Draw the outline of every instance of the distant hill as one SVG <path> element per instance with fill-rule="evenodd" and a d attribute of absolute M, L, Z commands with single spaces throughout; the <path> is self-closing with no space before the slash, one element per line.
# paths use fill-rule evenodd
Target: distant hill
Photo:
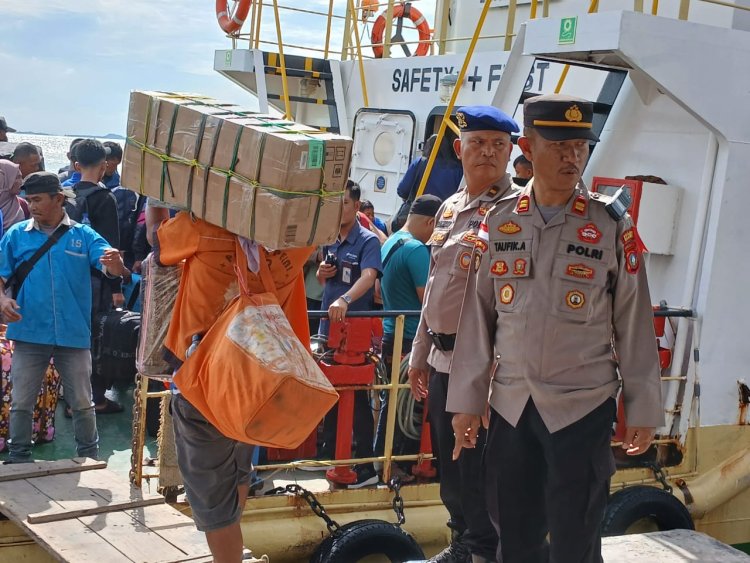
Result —
<path fill-rule="evenodd" d="M 117 134 L 111 133 L 104 135 L 73 134 L 57 135 L 42 132 L 24 131 L 20 131 L 16 134 L 40 135 L 41 136 L 64 136 L 74 138 L 93 138 L 104 139 L 121 140 L 125 140 L 124 136 Z"/>

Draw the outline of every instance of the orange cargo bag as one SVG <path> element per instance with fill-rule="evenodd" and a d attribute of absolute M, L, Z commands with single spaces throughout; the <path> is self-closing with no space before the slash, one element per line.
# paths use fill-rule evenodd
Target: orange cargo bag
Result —
<path fill-rule="evenodd" d="M 187 400 L 225 436 L 244 442 L 269 447 L 291 449 L 298 447 L 311 433 L 338 399 L 338 394 L 315 362 L 311 354 L 294 333 L 275 295 L 269 292 L 253 295 L 248 294 L 244 277 L 248 267 L 244 253 L 239 249 L 236 262 L 241 293 L 224 311 L 174 377 L 176 385 Z M 270 275 L 265 260 L 261 259 L 261 277 L 268 292 Z"/>

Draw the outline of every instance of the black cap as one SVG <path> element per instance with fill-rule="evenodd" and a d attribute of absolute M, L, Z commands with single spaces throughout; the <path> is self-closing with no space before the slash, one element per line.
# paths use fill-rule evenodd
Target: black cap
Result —
<path fill-rule="evenodd" d="M 415 199 L 410 208 L 409 215 L 418 215 L 430 217 L 435 217 L 439 209 L 442 204 L 442 200 L 436 196 L 427 194 L 429 195 L 423 195 Z"/>
<path fill-rule="evenodd" d="M 4 116 L 0 116 L 0 130 L 8 132 L 16 132 L 17 130 L 13 128 L 8 126 L 7 122 Z"/>
<path fill-rule="evenodd" d="M 535 128 L 544 139 L 555 141 L 560 141 L 576 139 L 585 139 L 593 141 L 599 141 L 598 136 L 592 131 L 593 104 L 585 99 L 559 94 L 550 94 L 528 98 L 524 104 L 524 126 Z"/>
<path fill-rule="evenodd" d="M 57 175 L 51 172 L 42 171 L 33 173 L 26 177 L 22 185 L 22 189 L 24 189 L 27 195 L 31 195 L 47 193 L 53 194 L 55 193 L 62 192 L 62 187 Z"/>

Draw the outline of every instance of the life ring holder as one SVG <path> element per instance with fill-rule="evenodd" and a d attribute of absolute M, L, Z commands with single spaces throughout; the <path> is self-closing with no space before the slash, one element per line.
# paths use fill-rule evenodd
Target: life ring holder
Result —
<path fill-rule="evenodd" d="M 391 41 L 396 42 L 403 42 L 404 40 L 402 33 L 403 29 L 403 22 L 406 17 L 413 22 L 419 34 L 419 38 L 420 42 L 413 56 L 425 56 L 429 53 L 430 45 L 431 31 L 427 20 L 419 10 L 413 6 L 409 1 L 405 3 L 394 6 L 393 11 L 393 17 L 396 21 L 396 32 Z M 386 12 L 380 14 L 374 23 L 371 34 L 372 48 L 376 58 L 382 58 L 384 51 L 382 43 L 386 26 Z M 402 48 L 407 57 L 412 55 L 408 45 L 401 43 Z"/>
<path fill-rule="evenodd" d="M 217 19 L 222 30 L 228 34 L 235 34 L 239 32 L 248 15 L 252 0 L 239 0 L 233 12 L 229 10 L 229 4 L 230 0 L 216 0 L 216 13 Z"/>

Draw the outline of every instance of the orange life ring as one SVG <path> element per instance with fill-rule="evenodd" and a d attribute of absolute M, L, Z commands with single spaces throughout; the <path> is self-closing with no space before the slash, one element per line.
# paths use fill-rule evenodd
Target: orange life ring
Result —
<path fill-rule="evenodd" d="M 392 39 L 396 41 L 403 41 L 401 30 L 403 19 L 407 17 L 413 22 L 419 34 L 419 38 L 420 42 L 413 56 L 424 56 L 428 54 L 430 46 L 429 40 L 431 36 L 431 31 L 426 19 L 420 11 L 407 2 L 407 3 L 394 6 L 393 13 L 393 18 L 397 20 L 397 30 L 396 34 Z M 382 58 L 384 49 L 382 45 L 377 45 L 383 43 L 384 32 L 386 25 L 386 11 L 378 16 L 373 26 L 371 37 L 373 45 L 372 49 L 376 58 Z M 407 45 L 403 44 L 402 47 L 408 56 L 412 56 Z"/>
<path fill-rule="evenodd" d="M 216 15 L 220 26 L 222 30 L 229 34 L 238 33 L 248 15 L 252 0 L 240 0 L 234 14 L 231 14 L 228 5 L 230 0 L 216 0 Z"/>

